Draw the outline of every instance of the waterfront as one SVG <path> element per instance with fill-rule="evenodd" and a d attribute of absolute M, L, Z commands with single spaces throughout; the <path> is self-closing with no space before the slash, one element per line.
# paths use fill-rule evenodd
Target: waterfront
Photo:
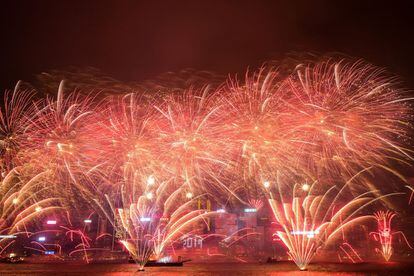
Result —
<path fill-rule="evenodd" d="M 312 275 L 334 275 L 338 276 L 353 275 L 411 275 L 414 267 L 414 263 L 373 263 L 351 264 L 341 264 L 327 263 L 311 264 L 308 271 L 298 271 L 296 266 L 292 263 L 284 262 L 279 264 L 215 263 L 205 263 L 201 264 L 189 263 L 182 267 L 154 267 L 146 268 L 145 272 L 136 272 L 137 266 L 133 264 L 91 264 L 87 265 L 71 264 L 58 264 L 54 263 L 46 264 L 31 264 L 27 263 L 17 264 L 0 264 L 0 275 L 106 275 L 117 276 L 136 275 L 164 275 L 168 276 L 185 275 L 269 275 L 276 276 L 299 275 L 303 276 Z"/>

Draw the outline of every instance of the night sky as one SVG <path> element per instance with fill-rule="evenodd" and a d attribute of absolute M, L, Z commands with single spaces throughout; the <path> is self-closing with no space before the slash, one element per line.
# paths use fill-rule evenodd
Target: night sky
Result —
<path fill-rule="evenodd" d="M 0 89 L 12 88 L 18 79 L 30 81 L 34 75 L 50 69 L 64 69 L 69 66 L 93 66 L 122 81 L 138 81 L 153 77 L 160 73 L 188 68 L 213 71 L 222 74 L 242 72 L 249 66 L 254 67 L 271 58 L 281 58 L 291 52 L 340 52 L 351 56 L 363 58 L 375 64 L 386 67 L 391 72 L 400 75 L 408 87 L 414 88 L 414 38 L 411 23 L 413 16 L 409 1 L 387 1 L 383 4 L 377 1 L 290 1 L 128 1 L 1 1 L 1 59 Z"/>

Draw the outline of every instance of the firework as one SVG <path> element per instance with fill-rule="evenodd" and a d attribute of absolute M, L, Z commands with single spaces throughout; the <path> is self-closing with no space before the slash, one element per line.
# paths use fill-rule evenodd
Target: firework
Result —
<path fill-rule="evenodd" d="M 269 191 L 271 197 L 269 201 L 272 210 L 277 222 L 282 226 L 283 230 L 277 231 L 279 237 L 289 250 L 288 254 L 294 261 L 301 270 L 305 270 L 307 266 L 319 250 L 336 239 L 342 231 L 358 224 L 367 219 L 372 218 L 372 215 L 358 215 L 359 212 L 369 205 L 388 196 L 402 194 L 398 193 L 389 194 L 381 197 L 373 197 L 374 191 L 365 192 L 355 197 L 346 192 L 346 189 L 355 178 L 351 178 L 344 186 L 333 186 L 327 189 L 315 182 L 307 191 L 295 184 L 291 191 L 282 189 L 280 185 L 276 188 L 276 193 Z M 290 201 L 287 197 L 287 194 L 291 194 Z"/>
<path fill-rule="evenodd" d="M 22 150 L 30 151 L 23 155 L 30 160 L 22 160 L 27 163 L 30 162 L 41 168 L 53 170 L 59 172 L 70 170 L 72 166 L 76 166 L 81 167 L 89 161 L 94 156 L 93 147 L 89 144 L 93 138 L 89 136 L 91 133 L 91 117 L 94 111 L 92 104 L 93 98 L 81 96 L 79 93 L 70 93 L 68 97 L 63 96 L 64 84 L 63 81 L 60 85 L 56 100 L 50 97 L 35 106 L 35 112 L 30 118 L 30 122 L 24 133 L 25 137 L 25 143 Z"/>
<path fill-rule="evenodd" d="M 141 183 L 145 185 L 148 177 L 155 181 L 155 175 L 157 175 L 157 180 L 161 180 L 161 168 L 162 164 L 159 160 L 160 144 L 157 140 L 157 131 L 152 123 L 157 120 L 155 116 L 155 109 L 150 108 L 148 101 L 143 99 L 143 97 L 136 94 L 128 94 L 122 97 L 114 98 L 109 99 L 106 104 L 107 108 L 102 113 L 102 119 L 98 125 L 97 134 L 95 138 L 96 146 L 101 149 L 100 159 L 96 159 L 96 165 L 93 169 L 106 177 L 111 182 L 111 186 L 117 186 L 112 180 L 120 178 L 124 179 L 128 182 L 135 182 L 136 186 Z"/>
<path fill-rule="evenodd" d="M 172 247 L 182 236 L 191 232 L 199 230 L 200 226 L 208 217 L 216 213 L 201 209 L 195 209 L 197 198 L 188 197 L 188 192 L 185 192 L 185 185 L 175 190 L 171 189 L 171 182 L 156 183 L 151 176 L 147 180 L 145 185 L 146 187 L 142 190 L 143 185 L 133 185 L 136 183 L 125 183 L 121 188 L 121 198 L 117 206 L 111 201 L 109 196 L 106 196 L 107 200 L 106 205 L 99 204 L 104 212 L 115 228 L 117 233 L 117 237 L 139 266 L 141 271 L 150 258 L 157 260 L 161 260 L 166 249 Z M 110 209 L 105 211 L 105 206 Z"/>
<path fill-rule="evenodd" d="M 34 111 L 33 105 L 34 101 L 33 99 L 34 91 L 20 90 L 20 83 L 18 83 L 12 93 L 8 92 L 4 93 L 4 107 L 0 111 L 0 136 L 1 176 L 2 178 L 12 169 L 17 165 L 15 160 L 16 156 L 19 152 L 25 130 L 28 125 L 30 116 Z"/>
<path fill-rule="evenodd" d="M 228 128 L 231 137 L 234 141 L 232 144 L 233 152 L 231 157 L 235 159 L 234 165 L 240 168 L 242 173 L 243 179 L 247 181 L 252 178 L 256 180 L 258 176 L 264 175 L 275 168 L 278 168 L 287 172 L 292 169 L 291 164 L 292 144 L 289 136 L 291 125 L 291 114 L 285 113 L 288 109 L 288 96 L 280 87 L 279 74 L 274 70 L 267 71 L 263 69 L 257 73 L 252 75 L 246 75 L 246 81 L 242 84 L 230 80 L 227 86 L 222 87 L 223 99 L 226 111 L 223 128 Z M 260 179 L 260 184 L 264 179 Z M 238 169 L 237 173 L 241 173 Z"/>
<path fill-rule="evenodd" d="M 28 226 L 35 226 L 37 219 L 45 214 L 53 212 L 60 209 L 60 198 L 52 197 L 49 194 L 49 188 L 47 185 L 48 177 L 46 173 L 39 174 L 29 179 L 24 174 L 24 168 L 17 167 L 11 170 L 2 181 L 0 185 L 0 234 L 4 235 L 15 236 L 24 233 L 29 236 Z M 0 239 L 0 246 L 2 253 L 10 244 L 14 243 L 14 240 L 10 241 L 7 239 Z"/>
<path fill-rule="evenodd" d="M 190 89 L 179 95 L 167 97 L 160 106 L 155 107 L 162 116 L 156 123 L 159 133 L 158 138 L 163 150 L 159 153 L 165 174 L 172 175 L 177 185 L 186 184 L 190 190 L 201 192 L 212 192 L 215 188 L 222 192 L 228 192 L 227 186 L 219 180 L 221 174 L 230 168 L 231 159 L 229 158 L 230 152 L 231 139 L 223 127 L 221 115 L 223 111 L 221 105 L 214 105 L 217 101 L 215 94 L 211 95 L 208 94 L 208 88 L 200 91 Z"/>
<path fill-rule="evenodd" d="M 363 261 L 362 259 L 357 252 L 349 243 L 345 242 L 343 244 L 339 246 L 339 247 L 346 257 L 353 263 L 361 262 Z M 341 262 L 342 262 L 342 259 L 340 253 L 338 253 L 338 257 Z"/>
<path fill-rule="evenodd" d="M 376 241 L 379 241 L 381 245 L 381 249 L 377 251 L 379 251 L 387 262 L 389 261 L 393 253 L 393 235 L 401 235 L 404 239 L 408 246 L 412 249 L 412 248 L 405 236 L 403 232 L 399 231 L 392 231 L 391 223 L 392 223 L 393 218 L 397 215 L 393 212 L 389 211 L 379 211 L 374 214 L 377 224 L 378 230 L 375 232 L 371 232 L 370 235 L 372 235 Z"/>
<path fill-rule="evenodd" d="M 297 144 L 297 150 L 294 155 L 305 167 L 325 177 L 331 176 L 330 182 L 353 175 L 361 169 L 373 166 L 390 171 L 395 172 L 389 165 L 391 160 L 405 163 L 412 160 L 411 151 L 404 146 L 410 138 L 407 122 L 411 120 L 410 102 L 412 98 L 407 97 L 405 93 L 395 85 L 395 79 L 387 76 L 383 70 L 362 62 L 348 63 L 344 61 L 336 62 L 329 60 L 310 65 L 300 65 L 291 76 L 285 80 L 280 89 L 288 90 L 292 96 L 290 113 L 293 118 L 291 122 Z"/>
<path fill-rule="evenodd" d="M 17 196 L 17 190 L 7 191 L 1 199 L 4 228 L 11 229 L 24 225 L 26 217 L 32 218 L 38 203 L 52 204 L 57 193 L 73 206 L 81 210 L 87 204 L 109 218 L 117 230 L 119 239 L 142 267 L 151 256 L 160 259 L 167 248 L 196 224 L 214 213 L 192 208 L 198 195 L 207 194 L 225 207 L 229 198 L 256 211 L 263 208 L 266 196 L 271 195 L 270 203 L 276 219 L 285 229 L 277 233 L 288 248 L 291 256 L 301 268 L 305 268 L 317 251 L 332 240 L 338 232 L 366 218 L 356 216 L 357 210 L 374 200 L 386 199 L 369 178 L 378 173 L 390 172 L 405 181 L 393 164 L 409 164 L 412 160 L 412 150 L 408 148 L 411 115 L 410 98 L 381 70 L 365 63 L 327 60 L 298 66 L 287 76 L 282 76 L 275 68 L 263 68 L 252 74 L 246 74 L 244 81 L 230 79 L 216 90 L 202 89 L 170 89 L 176 92 L 165 95 L 165 84 L 158 96 L 140 92 L 108 97 L 99 102 L 93 97 L 75 91 L 65 96 L 63 81 L 56 96 L 33 102 L 32 92 L 23 92 L 17 87 L 13 94 L 6 94 L 5 105 L 0 114 L 0 139 L 3 185 L 15 186 L 22 193 Z M 80 248 L 85 254 L 90 248 L 88 240 L 70 227 L 69 233 L 78 233 L 81 238 Z M 10 213 L 14 204 L 11 196 L 26 197 L 25 204 Z M 342 244 L 341 249 L 346 255 L 353 251 L 349 244 Z M 133 86 L 119 86 L 111 81 L 115 91 Z M 344 191 L 351 193 L 342 198 Z M 378 182 L 376 186 L 388 188 Z M 43 197 L 47 190 L 49 199 Z M 371 199 L 373 193 L 378 199 Z"/>
<path fill-rule="evenodd" d="M 56 99 L 49 97 L 42 101 L 37 102 L 34 107 L 34 111 L 29 118 L 28 124 L 23 134 L 23 141 L 21 147 L 19 158 L 19 162 L 23 165 L 27 165 L 31 170 L 32 175 L 44 172 L 48 172 L 49 182 L 55 188 L 54 192 L 66 200 L 67 205 L 71 206 L 80 207 L 80 197 L 75 196 L 75 194 L 90 194 L 91 190 L 90 184 L 85 177 L 84 172 L 90 170 L 95 164 L 96 157 L 99 153 L 94 144 L 93 128 L 96 121 L 94 110 L 93 98 L 85 96 L 75 92 L 71 93 L 67 96 L 64 95 L 64 82 L 62 81 L 59 87 Z"/>

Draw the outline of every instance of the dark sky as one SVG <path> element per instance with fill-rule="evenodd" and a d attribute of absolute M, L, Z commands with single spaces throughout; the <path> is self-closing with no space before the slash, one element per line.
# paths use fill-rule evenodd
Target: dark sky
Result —
<path fill-rule="evenodd" d="M 1 49 L 0 53 L 1 69 L 0 89 L 11 88 L 18 79 L 30 80 L 36 74 L 48 69 L 63 69 L 68 66 L 93 66 L 121 80 L 142 80 L 166 71 L 175 71 L 188 67 L 226 73 L 243 72 L 249 65 L 256 66 L 270 57 L 280 57 L 292 51 L 342 52 L 355 57 L 362 57 L 371 62 L 388 68 L 391 72 L 401 75 L 410 87 L 414 88 L 414 38 L 412 28 L 413 9 L 404 1 L 360 1 L 260 1 L 195 1 L 121 1 L 115 0 L 110 2 L 86 0 L 74 1 L 1 1 Z"/>

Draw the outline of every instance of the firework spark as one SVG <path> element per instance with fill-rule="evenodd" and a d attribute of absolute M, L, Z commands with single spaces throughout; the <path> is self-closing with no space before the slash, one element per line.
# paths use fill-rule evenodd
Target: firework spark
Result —
<path fill-rule="evenodd" d="M 35 220 L 45 214 L 54 212 L 60 209 L 60 198 L 49 196 L 50 188 L 47 184 L 48 178 L 47 173 L 42 173 L 28 179 L 23 173 L 23 168 L 18 167 L 11 170 L 5 177 L 0 184 L 0 234 L 5 235 L 14 235 L 23 234 L 30 235 L 26 228 L 30 225 L 35 225 Z M 0 245 L 7 241 L 7 239 L 0 239 Z M 2 251 L 4 251 L 4 246 Z"/>
<path fill-rule="evenodd" d="M 365 192 L 355 197 L 346 193 L 346 189 L 354 178 L 341 187 L 333 186 L 327 189 L 315 183 L 312 186 L 307 192 L 295 185 L 292 191 L 282 191 L 281 186 L 277 187 L 277 192 L 278 198 L 271 192 L 269 202 L 276 220 L 283 228 L 283 230 L 277 231 L 277 235 L 288 248 L 290 256 L 301 270 L 305 270 L 310 262 L 319 250 L 339 237 L 343 230 L 344 230 L 373 217 L 370 215 L 357 215 L 361 210 L 377 201 L 389 196 L 403 194 L 399 193 L 390 194 L 380 197 L 373 197 L 374 191 Z M 285 199 L 288 192 L 292 195 L 290 200 Z"/>
<path fill-rule="evenodd" d="M 197 198 L 188 198 L 184 184 L 180 189 L 172 190 L 169 186 L 172 182 L 153 183 L 151 175 L 145 183 L 145 189 L 139 192 L 143 185 L 133 185 L 137 183 L 135 182 L 123 185 L 121 189 L 121 200 L 117 207 L 112 203 L 109 196 L 107 196 L 107 205 L 110 210 L 105 210 L 103 205 L 99 204 L 117 230 L 117 236 L 126 249 L 142 270 L 150 258 L 157 260 L 161 260 L 166 249 L 172 246 L 184 235 L 197 230 L 206 219 L 216 213 L 201 209 L 195 209 Z M 141 196 L 133 196 L 138 193 Z"/>
<path fill-rule="evenodd" d="M 35 92 L 20 89 L 20 82 L 19 82 L 12 93 L 4 93 L 4 107 L 0 111 L 0 142 L 1 168 L 2 178 L 12 169 L 17 165 L 16 156 L 19 152 L 25 130 L 29 123 L 29 114 L 33 114 L 34 110 L 33 105 L 35 102 L 33 98 Z"/>
<path fill-rule="evenodd" d="M 155 95 L 142 92 L 108 97 L 101 101 L 74 91 L 65 95 L 63 81 L 59 86 L 57 97 L 33 101 L 33 92 L 22 92 L 17 85 L 13 94 L 6 94 L 5 105 L 0 114 L 0 137 L 2 185 L 15 188 L 1 190 L 2 228 L 13 231 L 22 226 L 37 213 L 52 207 L 56 194 L 65 199 L 67 205 L 82 208 L 81 200 L 109 218 L 119 233 L 118 237 L 142 268 L 151 255 L 162 259 L 164 251 L 193 226 L 214 213 L 192 208 L 195 199 L 201 194 L 213 196 L 217 202 L 228 200 L 229 196 L 239 203 L 259 209 L 263 208 L 266 195 L 271 194 L 270 204 L 276 218 L 285 230 L 277 232 L 300 268 L 305 268 L 318 249 L 330 242 L 339 231 L 362 220 L 368 216 L 357 217 L 355 212 L 373 200 L 370 196 L 375 194 L 377 200 L 384 199 L 381 183 L 375 184 L 368 178 L 377 173 L 390 172 L 405 181 L 393 164 L 409 164 L 413 160 L 412 151 L 408 146 L 410 138 L 411 100 L 383 70 L 362 62 L 324 61 L 300 65 L 287 76 L 282 76 L 275 68 L 263 68 L 252 74 L 247 74 L 243 82 L 232 79 L 215 90 L 203 89 L 180 89 L 175 93 Z M 89 250 L 87 239 L 83 238 L 79 250 Z M 337 200 L 345 190 L 351 193 L 341 201 Z M 274 187 L 281 197 L 274 197 Z M 361 170 L 370 174 L 361 175 Z"/>
<path fill-rule="evenodd" d="M 288 78 L 284 82 L 281 89 L 287 89 L 293 96 L 291 103 L 292 126 L 297 143 L 297 151 L 294 156 L 314 172 L 331 176 L 332 181 L 336 178 L 341 179 L 341 176 L 350 177 L 361 169 L 371 166 L 376 166 L 395 173 L 393 168 L 389 167 L 390 161 L 397 161 L 403 163 L 413 160 L 412 151 L 404 146 L 410 138 L 407 125 L 411 115 L 409 102 L 413 99 L 406 96 L 403 91 L 396 87 L 394 79 L 387 76 L 383 70 L 361 62 L 354 63 L 325 61 L 313 65 L 298 66 L 296 71 Z"/>
<path fill-rule="evenodd" d="M 391 223 L 392 223 L 393 218 L 397 215 L 393 212 L 389 211 L 379 211 L 374 214 L 377 224 L 378 230 L 375 232 L 371 232 L 370 235 L 372 235 L 376 241 L 379 241 L 381 245 L 381 249 L 379 251 L 387 262 L 389 261 L 393 253 L 393 235 L 401 235 L 404 239 L 408 246 L 412 249 L 412 248 L 405 236 L 403 232 L 399 231 L 392 231 Z"/>

